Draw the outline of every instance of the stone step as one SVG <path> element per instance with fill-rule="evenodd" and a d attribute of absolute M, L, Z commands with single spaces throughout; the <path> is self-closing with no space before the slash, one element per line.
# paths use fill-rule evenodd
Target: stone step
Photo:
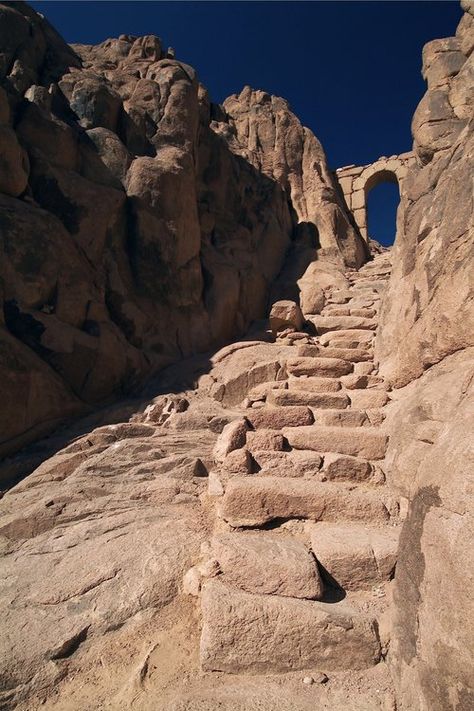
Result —
<path fill-rule="evenodd" d="M 261 468 L 257 476 L 289 477 L 292 478 L 319 476 L 322 463 L 322 457 L 317 453 L 309 451 L 297 451 L 299 450 L 287 451 L 252 450 L 252 456 L 257 465 Z"/>
<path fill-rule="evenodd" d="M 389 398 L 385 390 L 379 389 L 356 389 L 352 390 L 348 390 L 347 393 L 350 399 L 352 408 L 365 410 L 370 409 L 383 407 L 389 400 Z"/>
<path fill-rule="evenodd" d="M 317 357 L 336 358 L 349 361 L 353 363 L 373 360 L 373 354 L 369 351 L 365 349 L 354 348 L 350 349 L 346 349 L 320 345 L 305 345 L 297 347 L 297 357 Z"/>
<path fill-rule="evenodd" d="M 375 330 L 377 325 L 375 321 L 372 319 L 354 316 L 310 316 L 308 319 L 315 327 L 319 335 L 330 332 L 337 331 L 341 331 L 357 329 L 371 330 Z"/>
<path fill-rule="evenodd" d="M 348 289 L 343 289 L 339 290 L 334 290 L 330 295 L 327 300 L 327 304 L 343 304 L 350 300 L 353 296 L 352 292 Z"/>
<path fill-rule="evenodd" d="M 376 295 L 374 295 L 370 298 L 360 298 L 355 296 L 348 301 L 347 306 L 348 310 L 355 309 L 371 309 L 376 310 L 380 302 L 380 298 Z"/>
<path fill-rule="evenodd" d="M 360 389 L 367 389 L 376 388 L 384 390 L 389 386 L 382 377 L 373 375 L 352 373 L 341 377 L 340 380 L 343 387 L 349 390 Z"/>
<path fill-rule="evenodd" d="M 298 376 L 317 376 L 322 377 L 326 376 L 331 377 L 339 377 L 351 373 L 353 369 L 352 363 L 341 359 L 318 357 L 302 357 L 298 358 L 289 358 L 286 363 L 287 372 L 291 375 Z"/>
<path fill-rule="evenodd" d="M 215 537 L 211 544 L 211 557 L 218 563 L 221 581 L 251 593 L 308 599 L 321 599 L 323 595 L 323 585 L 315 559 L 302 543 L 292 538 L 261 532 L 232 532 Z"/>
<path fill-rule="evenodd" d="M 358 298 L 363 297 L 367 298 L 370 297 L 375 298 L 378 296 L 380 296 L 381 290 L 376 289 L 371 287 L 362 285 L 360 286 L 356 284 L 351 287 L 350 293 L 352 298 Z"/>
<path fill-rule="evenodd" d="M 226 490 L 221 502 L 219 515 L 233 527 L 258 527 L 277 519 L 301 518 L 334 522 L 339 520 L 383 522 L 389 518 L 389 514 L 383 502 L 374 489 L 354 489 L 344 485 L 330 482 L 322 482 L 312 479 L 274 477 L 254 476 L 231 478 L 227 484 Z"/>
<path fill-rule="evenodd" d="M 369 481 L 373 478 L 374 468 L 372 464 L 366 460 L 356 457 L 330 452 L 323 455 L 324 460 L 323 465 L 322 472 L 328 481 Z"/>
<path fill-rule="evenodd" d="M 345 601 L 333 604 L 295 599 L 272 595 L 256 595 L 228 586 L 214 578 L 205 582 L 202 591 L 201 604 L 203 624 L 200 647 L 201 666 L 204 671 L 268 673 L 283 672 L 314 668 L 330 671 L 365 669 L 378 663 L 381 655 L 380 644 L 374 619 L 355 610 Z"/>
<path fill-rule="evenodd" d="M 389 526 L 378 528 L 368 526 L 364 524 L 346 524 L 318 523 L 311 526 L 311 547 L 319 563 L 335 585 L 346 590 L 355 590 L 368 589 L 390 579 L 393 574 L 396 562 L 398 545 L 399 529 Z"/>
<path fill-rule="evenodd" d="M 367 375 L 371 374 L 376 371 L 376 367 L 374 363 L 370 361 L 364 362 L 358 362 L 354 363 L 354 375 Z"/>
<path fill-rule="evenodd" d="M 317 392 L 336 392 L 341 390 L 341 384 L 338 379 L 327 377 L 314 377 L 302 376 L 300 377 L 290 377 L 287 383 L 288 389 L 293 391 L 298 390 Z"/>
<path fill-rule="evenodd" d="M 387 435 L 372 427 L 353 428 L 345 427 L 328 427 L 313 425 L 283 429 L 283 434 L 291 446 L 297 449 L 306 449 L 321 452 L 337 452 L 354 456 L 359 456 L 365 459 L 374 460 L 382 459 L 385 455 L 388 439 Z"/>
<path fill-rule="evenodd" d="M 287 406 L 304 405 L 321 409 L 345 409 L 350 403 L 349 397 L 344 393 L 340 392 L 334 393 L 322 393 L 300 390 L 274 390 L 268 393 L 267 403 L 277 406 Z"/>
<path fill-rule="evenodd" d="M 343 346 L 337 346 L 337 342 L 348 340 L 352 342 L 357 342 L 360 344 L 370 344 L 374 337 L 374 333 L 372 330 L 362 329 L 346 329 L 333 332 L 328 332 L 319 336 L 319 343 L 322 345 L 332 344 L 333 347 L 345 347 Z"/>
<path fill-rule="evenodd" d="M 373 308 L 359 308 L 350 308 L 350 315 L 356 317 L 360 317 L 372 319 L 377 315 L 377 310 Z"/>
<path fill-rule="evenodd" d="M 366 425 L 370 425 L 370 422 L 365 411 L 361 410 L 347 409 L 349 410 L 337 409 L 319 409 L 314 412 L 316 425 L 344 427 L 360 427 Z"/>
<path fill-rule="evenodd" d="M 388 279 L 380 279 L 365 277 L 361 277 L 354 286 L 353 288 L 369 288 L 373 289 L 377 291 L 384 291 L 386 288 L 388 283 Z"/>
<path fill-rule="evenodd" d="M 328 304 L 330 305 L 325 306 L 320 315 L 323 316 L 350 316 L 350 308 L 347 306 L 341 306 L 332 304 Z"/>
<path fill-rule="evenodd" d="M 246 417 L 254 429 L 264 428 L 265 429 L 280 430 L 286 427 L 291 428 L 314 422 L 314 417 L 310 409 L 304 406 L 297 406 L 275 407 L 266 406 L 255 410 L 246 410 Z"/>

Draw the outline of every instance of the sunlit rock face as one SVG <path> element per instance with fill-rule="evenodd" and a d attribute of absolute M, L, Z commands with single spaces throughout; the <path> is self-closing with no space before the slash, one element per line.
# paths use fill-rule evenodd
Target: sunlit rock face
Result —
<path fill-rule="evenodd" d="M 474 150 L 472 111 L 474 20 L 472 4 L 465 3 L 466 10 L 455 37 L 429 42 L 423 50 L 423 74 L 429 86 L 413 118 L 414 150 L 418 160 L 404 182 L 393 256 L 393 271 L 382 309 L 376 348 L 381 373 L 399 388 L 396 402 L 391 404 L 386 425 L 391 435 L 387 456 L 387 472 L 391 482 L 408 501 L 408 516 L 401 535 L 394 594 L 395 611 L 391 658 L 396 675 L 402 708 L 439 710 L 470 708 L 474 703 L 472 687 L 472 657 L 469 652 L 474 612 L 468 591 L 472 586 L 473 546 L 472 430 L 473 426 L 474 330 L 472 255 L 474 248 L 472 172 Z"/>
<path fill-rule="evenodd" d="M 226 109 L 213 105 L 193 70 L 163 48 L 159 38 L 123 35 L 96 46 L 68 46 L 44 19 L 24 4 L 0 5 L 0 128 L 2 241 L 1 282 L 2 313 L 0 362 L 6 415 L 0 425 L 0 452 L 11 452 L 63 420 L 126 388 L 177 358 L 214 347 L 246 331 L 253 320 L 266 316 L 271 287 L 290 253 L 302 254 L 300 277 L 322 244 L 339 263 L 361 263 L 365 253 L 336 197 L 321 146 L 311 132 L 304 129 L 283 100 L 247 89 L 227 102 Z M 252 133 L 266 136 L 271 115 L 288 125 L 287 144 L 277 145 L 270 135 L 255 155 L 242 128 L 243 115 L 252 111 Z"/>

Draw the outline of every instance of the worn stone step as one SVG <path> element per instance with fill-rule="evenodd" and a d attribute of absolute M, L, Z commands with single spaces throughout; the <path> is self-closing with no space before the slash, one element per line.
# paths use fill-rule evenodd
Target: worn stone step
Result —
<path fill-rule="evenodd" d="M 330 304 L 325 306 L 320 315 L 323 316 L 350 316 L 350 308 L 347 306 L 342 306 L 335 304 Z"/>
<path fill-rule="evenodd" d="M 386 289 L 388 281 L 388 279 L 383 279 L 371 278 L 364 276 L 359 279 L 356 283 L 353 288 L 357 289 L 362 288 L 369 288 L 373 289 L 377 291 L 382 291 Z"/>
<path fill-rule="evenodd" d="M 351 290 L 347 289 L 342 289 L 338 290 L 334 290 L 330 295 L 327 300 L 327 304 L 343 304 L 350 300 L 353 295 Z"/>
<path fill-rule="evenodd" d="M 288 358 L 286 365 L 287 371 L 290 375 L 299 376 L 317 376 L 322 377 L 326 376 L 331 377 L 339 377 L 351 373 L 353 369 L 351 362 L 336 358 L 310 357 L 302 357 L 298 358 Z"/>
<path fill-rule="evenodd" d="M 356 317 L 361 317 L 365 318 L 372 319 L 377 315 L 377 310 L 373 308 L 350 308 L 350 315 Z"/>
<path fill-rule="evenodd" d="M 327 377 L 314 377 L 303 376 L 299 377 L 290 377 L 287 384 L 289 390 L 302 390 L 316 392 L 336 392 L 341 390 L 341 383 L 338 379 Z"/>
<path fill-rule="evenodd" d="M 399 529 L 389 526 L 378 528 L 357 524 L 345 524 L 319 523 L 311 526 L 311 547 L 318 561 L 336 585 L 346 590 L 355 590 L 368 589 L 390 579 L 393 574 L 396 562 L 398 545 Z"/>
<path fill-rule="evenodd" d="M 315 425 L 283 429 L 283 433 L 291 446 L 298 449 L 308 449 L 320 452 L 327 452 L 331 451 L 354 456 L 359 456 L 365 459 L 374 460 L 382 459 L 385 455 L 388 439 L 387 435 L 372 427 L 353 428 L 345 427 L 327 427 Z"/>
<path fill-rule="evenodd" d="M 359 361 L 354 364 L 354 375 L 368 375 L 373 373 L 377 369 L 374 363 L 370 361 L 362 362 Z"/>
<path fill-rule="evenodd" d="M 373 355 L 369 350 L 356 348 L 346 349 L 320 345 L 303 345 L 297 347 L 297 357 L 317 357 L 336 358 L 349 361 L 354 363 L 356 362 L 369 361 L 373 359 Z"/>
<path fill-rule="evenodd" d="M 332 604 L 268 595 L 257 595 L 235 589 L 215 579 L 205 582 L 202 592 L 201 605 L 203 624 L 200 647 L 201 668 L 205 671 L 274 673 L 316 668 L 332 671 L 362 669 L 375 665 L 380 659 L 381 649 L 374 619 L 351 608 L 346 601 Z"/>
<path fill-rule="evenodd" d="M 321 335 L 325 333 L 334 331 L 358 329 L 371 330 L 375 330 L 377 323 L 372 319 L 353 316 L 312 316 L 307 319 L 315 326 L 317 333 Z"/>
<path fill-rule="evenodd" d="M 276 477 L 263 477 L 262 476 L 235 477 L 229 480 L 219 509 L 220 516 L 233 527 L 252 527 L 261 526 L 275 519 L 305 518 L 315 520 L 337 521 L 342 520 L 384 522 L 390 517 L 387 509 L 375 490 L 352 489 L 344 485 L 307 479 Z"/>
<path fill-rule="evenodd" d="M 362 298 L 356 295 L 347 302 L 347 306 L 349 310 L 354 309 L 368 309 L 373 308 L 373 311 L 377 309 L 380 302 L 380 298 L 378 295 L 374 295 L 370 298 Z"/>
<path fill-rule="evenodd" d="M 379 389 L 356 389 L 352 390 L 348 390 L 347 393 L 350 399 L 352 408 L 365 410 L 370 409 L 383 407 L 389 400 L 389 398 L 385 390 Z"/>
<path fill-rule="evenodd" d="M 211 557 L 218 562 L 223 582 L 237 587 L 250 593 L 263 594 L 308 599 L 321 599 L 323 592 L 323 585 L 315 559 L 302 543 L 292 538 L 269 534 L 265 532 L 234 532 L 215 537 L 211 542 Z"/>
<path fill-rule="evenodd" d="M 266 450 L 264 451 L 283 451 L 285 447 L 285 439 L 282 434 L 276 430 L 260 428 L 254 431 L 248 431 L 246 434 L 246 445 L 250 452 Z"/>
<path fill-rule="evenodd" d="M 255 450 L 252 453 L 253 459 L 260 468 L 258 476 L 288 477 L 293 478 L 318 476 L 322 465 L 322 457 L 317 453 L 309 451 L 297 451 L 299 450 L 285 451 Z"/>
<path fill-rule="evenodd" d="M 349 390 L 360 389 L 365 389 L 376 388 L 384 390 L 389 386 L 382 377 L 373 375 L 352 373 L 346 376 L 342 376 L 340 380 L 343 387 Z"/>
<path fill-rule="evenodd" d="M 346 329 L 333 332 L 333 331 L 322 334 L 319 338 L 319 343 L 322 345 L 332 344 L 332 347 L 345 347 L 343 346 L 338 346 L 336 342 L 345 340 L 356 341 L 361 344 L 370 344 L 374 337 L 374 333 L 372 330 L 364 329 Z"/>
<path fill-rule="evenodd" d="M 274 673 L 318 668 L 328 671 L 359 670 L 373 666 L 380 660 L 381 650 L 375 622 L 373 618 L 354 609 L 345 601 L 333 604 L 267 595 L 256 595 L 228 586 L 217 580 L 208 580 L 203 586 L 201 602 L 203 624 L 200 647 L 201 668 L 205 671 Z"/>
<path fill-rule="evenodd" d="M 277 406 L 287 406 L 304 405 L 321 409 L 327 408 L 338 409 L 345 409 L 350 403 L 349 397 L 344 393 L 340 392 L 332 393 L 322 393 L 300 390 L 273 390 L 268 394 L 267 403 Z"/>
<path fill-rule="evenodd" d="M 328 481 L 369 481 L 373 478 L 374 469 L 373 465 L 366 460 L 357 457 L 330 452 L 323 455 L 324 460 L 323 465 L 322 472 Z"/>
<path fill-rule="evenodd" d="M 264 428 L 265 429 L 280 430 L 285 427 L 295 427 L 314 422 L 314 417 L 310 409 L 304 406 L 293 406 L 279 407 L 267 406 L 256 410 L 250 409 L 245 411 L 246 417 L 254 429 Z"/>
<path fill-rule="evenodd" d="M 370 422 L 365 411 L 361 410 L 348 409 L 346 410 L 336 409 L 314 410 L 315 421 L 316 425 L 346 427 L 359 427 L 370 424 Z"/>

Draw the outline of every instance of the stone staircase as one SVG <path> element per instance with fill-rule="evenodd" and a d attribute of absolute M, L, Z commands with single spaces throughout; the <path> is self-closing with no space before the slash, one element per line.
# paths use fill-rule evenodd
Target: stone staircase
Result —
<path fill-rule="evenodd" d="M 388 400 L 386 383 L 378 375 L 373 356 L 373 344 L 380 301 L 390 274 L 390 260 L 384 253 L 356 272 L 346 273 L 351 287 L 329 293 L 323 313 L 310 318 L 319 336 L 300 339 L 298 333 L 282 335 L 294 347 L 295 355 L 286 361 L 286 379 L 260 384 L 249 392 L 240 409 L 242 417 L 230 422 L 220 434 L 214 452 L 217 464 L 209 477 L 209 498 L 215 505 L 214 537 L 203 548 L 203 560 L 185 575 L 185 591 L 201 595 L 202 620 L 201 663 L 203 670 L 231 672 L 266 672 L 317 669 L 327 671 L 360 670 L 378 663 L 385 653 L 384 627 L 387 615 L 389 583 L 395 569 L 398 540 L 398 506 L 385 483 L 383 464 L 388 439 L 383 430 L 383 407 Z"/>

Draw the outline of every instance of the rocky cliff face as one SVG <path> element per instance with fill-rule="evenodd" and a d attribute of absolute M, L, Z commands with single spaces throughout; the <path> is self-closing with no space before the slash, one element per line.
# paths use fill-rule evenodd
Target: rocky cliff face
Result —
<path fill-rule="evenodd" d="M 339 263 L 360 263 L 364 257 L 362 242 L 350 227 L 335 193 L 322 149 L 312 133 L 302 127 L 283 100 L 246 89 L 223 108 L 213 105 L 193 70 L 162 48 L 159 38 L 122 36 L 95 46 L 67 46 L 46 21 L 21 2 L 0 6 L 0 121 L 1 283 L 0 364 L 6 415 L 0 422 L 0 453 L 5 454 L 52 428 L 61 420 L 128 389 L 130 385 L 179 357 L 211 348 L 245 331 L 253 320 L 266 316 L 271 287 L 284 265 L 287 253 L 301 252 L 300 277 L 321 243 Z M 252 136 L 266 136 L 255 152 L 243 126 L 247 119 Z M 272 124 L 292 127 L 283 141 L 268 129 Z"/>
<path fill-rule="evenodd" d="M 388 427 L 391 437 L 387 456 L 390 481 L 408 502 L 408 515 L 402 531 L 395 582 L 395 619 L 391 653 L 403 709 L 470 709 L 474 703 L 472 687 L 472 657 L 469 650 L 474 612 L 468 591 L 472 586 L 473 494 L 472 485 L 473 455 L 471 446 L 473 425 L 474 329 L 472 256 L 473 242 L 473 135 L 472 108 L 474 20 L 472 5 L 468 5 L 455 37 L 430 42 L 423 51 L 423 73 L 429 87 L 413 119 L 414 148 L 419 161 L 406 182 L 399 212 L 391 281 L 383 305 L 376 349 L 381 370 L 399 388 L 389 409 Z"/>

